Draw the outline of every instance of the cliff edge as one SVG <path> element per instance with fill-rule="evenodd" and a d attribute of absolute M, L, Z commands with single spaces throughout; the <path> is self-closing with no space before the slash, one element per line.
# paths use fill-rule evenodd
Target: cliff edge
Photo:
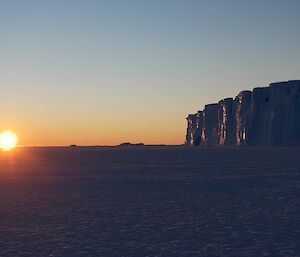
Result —
<path fill-rule="evenodd" d="M 206 105 L 203 111 L 188 115 L 187 120 L 186 144 L 191 145 L 300 145 L 300 80 L 295 80 L 283 82 L 273 83 L 266 87 L 256 88 L 252 91 L 242 91 L 234 98 L 227 98 L 220 101 L 218 103 Z"/>

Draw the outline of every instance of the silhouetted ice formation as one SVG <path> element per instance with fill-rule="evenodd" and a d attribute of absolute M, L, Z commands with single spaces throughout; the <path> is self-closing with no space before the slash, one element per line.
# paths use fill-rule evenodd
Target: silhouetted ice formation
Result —
<path fill-rule="evenodd" d="M 195 114 L 190 114 L 187 118 L 187 123 L 186 144 L 191 145 L 300 145 L 300 79 L 292 81 L 273 83 L 268 87 L 256 88 L 252 91 L 241 91 L 235 99 L 229 98 L 219 101 L 219 103 L 206 105 L 203 111 L 199 111 Z"/>

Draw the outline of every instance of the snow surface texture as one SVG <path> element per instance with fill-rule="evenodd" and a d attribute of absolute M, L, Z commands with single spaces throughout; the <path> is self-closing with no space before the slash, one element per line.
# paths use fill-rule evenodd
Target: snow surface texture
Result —
<path fill-rule="evenodd" d="M 294 147 L 263 148 L 209 147 L 200 148 L 182 147 L 146 147 L 96 148 L 23 148 L 10 153 L 0 153 L 0 256 L 135 256 L 294 256 L 299 256 L 300 248 L 296 243 L 299 238 L 300 188 L 300 148 Z"/>

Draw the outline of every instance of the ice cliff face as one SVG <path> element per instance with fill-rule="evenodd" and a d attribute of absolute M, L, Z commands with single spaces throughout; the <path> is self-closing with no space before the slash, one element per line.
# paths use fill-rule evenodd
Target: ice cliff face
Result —
<path fill-rule="evenodd" d="M 229 98 L 219 101 L 219 103 L 206 105 L 203 111 L 199 111 L 195 114 L 190 114 L 187 118 L 187 123 L 186 144 L 193 145 L 300 145 L 300 80 L 292 81 L 273 83 L 268 87 L 256 88 L 252 91 L 242 91 L 235 99 Z"/>

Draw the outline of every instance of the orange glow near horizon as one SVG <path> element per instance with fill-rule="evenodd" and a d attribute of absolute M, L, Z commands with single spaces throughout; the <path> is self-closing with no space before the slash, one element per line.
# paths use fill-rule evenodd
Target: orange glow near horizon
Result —
<path fill-rule="evenodd" d="M 180 119 L 173 119 L 175 113 L 167 114 L 163 113 L 164 119 L 147 113 L 148 120 L 135 120 L 136 116 L 140 117 L 142 114 L 130 114 L 125 117 L 121 116 L 116 119 L 105 113 L 105 111 L 100 110 L 98 115 L 93 109 L 88 117 L 80 109 L 77 113 L 77 119 L 72 118 L 76 115 L 64 111 L 60 113 L 55 109 L 47 111 L 48 116 L 36 114 L 34 117 L 20 111 L 14 113 L 9 117 L 3 117 L 2 123 L 6 125 L 1 131 L 5 129 L 5 127 L 9 127 L 11 131 L 18 131 L 19 145 L 26 146 L 67 146 L 72 144 L 81 145 L 117 145 L 124 142 L 151 144 L 180 144 L 184 143 L 186 124 L 184 118 Z M 58 114 L 52 118 L 54 112 Z M 181 117 L 185 117 L 183 113 Z M 12 117 L 18 117 L 13 119 Z"/>
<path fill-rule="evenodd" d="M 0 148 L 4 151 L 9 151 L 16 147 L 18 140 L 18 138 L 16 134 L 11 131 L 4 131 L 0 133 Z"/>
<path fill-rule="evenodd" d="M 181 144 L 183 140 L 182 139 L 182 133 L 176 133 L 177 131 L 171 133 L 156 131 L 152 131 L 148 133 L 143 131 L 136 131 L 132 132 L 128 131 L 121 131 L 113 130 L 109 131 L 106 129 L 102 129 L 92 128 L 84 130 L 84 129 L 76 131 L 68 128 L 58 128 L 57 131 L 49 130 L 28 130 L 20 131 L 20 137 L 22 138 L 22 142 L 20 142 L 22 146 L 67 146 L 73 144 L 85 146 L 102 145 L 118 145 L 125 142 L 137 143 L 152 144 Z"/>

